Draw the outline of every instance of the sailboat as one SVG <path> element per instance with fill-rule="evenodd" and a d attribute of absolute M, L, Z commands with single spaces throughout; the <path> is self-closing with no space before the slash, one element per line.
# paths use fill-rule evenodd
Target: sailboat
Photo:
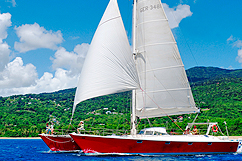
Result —
<path fill-rule="evenodd" d="M 74 113 L 76 105 L 81 102 L 95 97 L 132 90 L 131 134 L 120 136 L 113 135 L 106 136 L 70 133 L 71 136 L 84 153 L 94 153 L 101 154 L 106 153 L 117 154 L 121 153 L 130 154 L 200 154 L 236 152 L 239 142 L 222 139 L 208 135 L 169 135 L 164 127 L 156 127 L 144 129 L 137 135 L 136 124 L 137 118 L 150 118 L 174 115 L 198 113 L 200 109 L 196 107 L 192 93 L 178 49 L 177 45 L 170 28 L 162 4 L 160 0 L 134 0 L 133 7 L 133 53 L 131 50 L 118 6 L 117 0 L 110 0 L 108 5 L 93 37 L 81 74 L 76 91 L 73 110 Z"/>

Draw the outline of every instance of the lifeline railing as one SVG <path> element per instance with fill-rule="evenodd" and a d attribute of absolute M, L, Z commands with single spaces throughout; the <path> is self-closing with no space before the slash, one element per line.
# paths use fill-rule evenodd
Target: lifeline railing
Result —
<path fill-rule="evenodd" d="M 82 134 L 99 135 L 103 136 L 112 135 L 129 135 L 130 133 L 130 131 L 128 130 L 118 130 L 114 129 L 98 128 L 87 128 L 84 130 L 80 130 L 81 135 Z M 55 129 L 54 131 L 54 135 L 67 135 L 74 132 L 77 133 L 79 133 L 75 130 L 61 129 Z M 167 133 L 171 135 L 183 135 L 183 131 L 182 133 L 179 129 L 167 129 Z M 207 129 L 199 128 L 198 129 L 198 135 L 206 135 L 206 133 Z"/>
<path fill-rule="evenodd" d="M 85 128 L 85 130 L 80 130 L 80 133 L 83 134 L 99 135 L 103 136 L 110 135 L 125 135 L 129 134 L 129 131 L 127 130 L 121 130 L 113 129 L 101 128 L 97 128 L 87 127 L 89 128 Z M 70 133 L 74 133 L 72 132 L 78 133 L 76 129 L 54 129 L 54 135 L 68 135 Z"/>

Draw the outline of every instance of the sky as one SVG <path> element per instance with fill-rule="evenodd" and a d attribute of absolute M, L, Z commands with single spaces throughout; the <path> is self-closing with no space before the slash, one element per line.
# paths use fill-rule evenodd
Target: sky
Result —
<path fill-rule="evenodd" d="M 76 87 L 83 63 L 93 36 L 100 20 L 104 12 L 109 0 L 69 0 L 71 1 L 57 0 L 25 1 L 20 0 L 0 0 L 0 96 L 4 97 L 13 95 L 35 93 L 51 92 Z M 242 1 L 238 0 L 224 0 L 220 1 L 210 0 L 163 0 L 162 2 L 179 49 L 186 70 L 196 66 L 209 66 L 218 67 L 226 69 L 242 69 L 242 34 L 241 30 L 242 22 Z M 118 0 L 120 10 L 130 43 L 132 42 L 132 0 Z"/>

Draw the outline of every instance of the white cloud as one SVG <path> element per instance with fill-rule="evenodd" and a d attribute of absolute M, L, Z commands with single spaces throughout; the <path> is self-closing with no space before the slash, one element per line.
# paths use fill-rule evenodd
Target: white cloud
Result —
<path fill-rule="evenodd" d="M 21 57 L 16 57 L 13 61 L 9 62 L 10 60 L 10 52 L 11 54 L 10 46 L 5 42 L 2 41 L 8 37 L 7 29 L 11 24 L 11 14 L 5 13 L 0 15 L 0 96 L 6 96 L 22 94 L 33 93 L 52 92 L 64 89 L 76 87 L 79 75 L 87 52 L 89 47 L 89 44 L 84 43 L 75 47 L 73 51 L 68 52 L 63 48 L 58 48 L 58 44 L 62 43 L 63 39 L 61 32 L 59 31 L 56 32 L 48 31 L 43 27 L 41 27 L 36 23 L 32 25 L 26 24 L 19 27 L 15 27 L 17 35 L 20 39 L 20 41 L 15 43 L 15 50 L 21 52 L 25 52 L 36 49 L 41 48 L 47 48 L 57 50 L 53 59 L 53 69 L 55 70 L 55 74 L 45 72 L 43 76 L 39 79 L 37 74 L 36 67 L 32 64 L 24 64 L 24 63 Z M 13 0 L 13 6 L 15 1 Z"/>
<path fill-rule="evenodd" d="M 234 41 L 234 38 L 232 34 L 227 40 L 228 44 L 230 41 Z"/>
<path fill-rule="evenodd" d="M 79 76 L 75 75 L 76 76 L 71 77 L 67 75 L 68 71 L 58 68 L 55 73 L 55 76 L 53 76 L 53 74 L 46 72 L 44 74 L 40 79 L 36 79 L 34 84 L 30 85 L 30 86 L 15 88 L 4 88 L 6 89 L 0 88 L 1 97 L 2 96 L 6 96 L 22 94 L 35 93 L 52 92 L 64 89 L 72 88 L 76 87 L 78 79 Z"/>
<path fill-rule="evenodd" d="M 52 74 L 47 72 L 37 81 L 37 85 L 32 88 L 33 91 L 31 91 L 35 93 L 46 92 L 51 92 L 63 89 L 71 88 L 76 87 L 78 78 L 80 76 L 76 75 L 71 77 L 68 75 L 68 71 L 60 68 L 56 69 L 56 70 L 54 78 Z"/>
<path fill-rule="evenodd" d="M 55 54 L 55 58 L 51 58 L 53 62 L 52 68 L 55 69 L 60 68 L 64 68 L 68 70 L 69 70 L 68 73 L 70 75 L 75 75 L 80 74 L 84 61 L 86 55 L 90 44 L 84 43 L 80 45 L 79 44 L 74 48 L 74 52 L 70 52 L 66 51 L 66 49 L 62 47 L 57 50 Z"/>
<path fill-rule="evenodd" d="M 242 41 L 240 40 L 238 40 L 234 42 L 234 46 L 239 47 L 237 48 L 241 48 L 242 46 Z"/>
<path fill-rule="evenodd" d="M 9 47 L 7 43 L 3 43 L 1 44 L 0 42 L 0 72 L 4 70 L 6 65 L 7 65 L 9 61 L 9 57 L 10 51 Z M 0 78 L 1 80 L 1 76 Z"/>
<path fill-rule="evenodd" d="M 9 13 L 2 13 L 4 14 L 0 14 L 0 43 L 2 43 L 2 40 L 7 38 L 7 28 L 11 26 L 11 14 Z"/>
<path fill-rule="evenodd" d="M 46 48 L 55 50 L 59 47 L 56 46 L 61 43 L 62 43 L 63 40 L 62 33 L 59 31 L 56 32 L 48 31 L 43 27 L 40 27 L 39 24 L 35 23 L 32 25 L 26 24 L 19 27 L 15 27 L 16 32 L 18 37 L 20 38 L 20 42 L 15 42 L 14 46 L 15 50 L 16 50 L 23 53 L 28 51 L 30 50 L 34 50 L 40 48 Z"/>
<path fill-rule="evenodd" d="M 16 4 L 15 0 L 6 0 L 6 2 L 8 2 L 12 3 L 12 6 L 15 7 L 16 5 Z"/>
<path fill-rule="evenodd" d="M 13 7 L 17 6 L 16 5 L 16 4 L 15 0 L 12 0 L 11 2 Z"/>
<path fill-rule="evenodd" d="M 231 65 L 226 69 L 233 70 L 234 69 Z"/>
<path fill-rule="evenodd" d="M 13 61 L 7 64 L 7 65 L 3 72 L 0 72 L 0 90 L 1 96 L 17 95 L 20 94 L 35 93 L 52 92 L 64 89 L 72 88 L 76 87 L 83 63 L 89 47 L 89 44 L 84 43 L 76 46 L 72 52 L 67 52 L 65 48 L 62 47 L 57 50 L 55 54 L 55 58 L 53 58 L 53 67 L 56 71 L 54 75 L 46 71 L 43 76 L 39 80 L 38 78 L 35 66 L 31 64 L 24 65 L 22 60 L 19 56 Z M 66 69 L 61 68 L 67 68 Z"/>
<path fill-rule="evenodd" d="M 240 63 L 241 63 L 242 66 L 242 49 L 241 49 L 239 50 L 238 51 L 238 57 L 237 55 L 236 60 Z"/>
<path fill-rule="evenodd" d="M 232 35 L 227 39 L 227 43 L 232 44 L 234 48 L 235 47 L 241 48 L 242 46 L 242 41 L 237 38 L 233 37 L 233 35 Z"/>
<path fill-rule="evenodd" d="M 227 39 L 227 43 L 234 45 L 232 46 L 235 47 L 239 48 L 237 57 L 236 58 L 236 62 L 237 60 L 240 64 L 241 62 L 241 67 L 242 65 L 242 41 L 239 39 L 232 36 L 234 35 L 232 35 Z"/>
<path fill-rule="evenodd" d="M 169 8 L 169 6 L 167 4 L 163 3 L 163 6 L 168 19 L 169 24 L 171 28 L 175 28 L 179 26 L 179 24 L 181 21 L 183 19 L 192 15 L 193 14 L 190 10 L 190 6 L 188 5 L 184 5 L 180 4 L 176 7 L 172 8 Z"/>
<path fill-rule="evenodd" d="M 80 57 L 85 58 L 89 48 L 89 44 L 87 43 L 83 43 L 80 45 L 81 44 L 76 45 L 75 49 L 74 47 L 74 52 L 78 54 Z"/>
<path fill-rule="evenodd" d="M 2 13 L 4 14 L 0 14 L 0 72 L 2 72 L 9 61 L 9 56 L 10 52 L 11 52 L 7 43 L 2 41 L 4 40 L 2 39 L 6 39 L 8 35 L 7 32 L 7 28 L 11 26 L 11 14 L 9 13 Z M 1 76 L 0 78 L 1 80 Z"/>
<path fill-rule="evenodd" d="M 10 88 L 27 87 L 31 85 L 35 84 L 35 80 L 38 78 L 35 66 L 31 64 L 27 64 L 25 67 L 23 64 L 22 58 L 18 57 L 16 59 L 11 62 L 7 64 L 6 68 L 1 72 L 0 73 L 0 89 Z"/>

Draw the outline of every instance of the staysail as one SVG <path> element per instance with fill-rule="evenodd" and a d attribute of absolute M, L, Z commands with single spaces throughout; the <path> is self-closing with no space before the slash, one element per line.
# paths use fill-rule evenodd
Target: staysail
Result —
<path fill-rule="evenodd" d="M 170 28 L 160 0 L 137 0 L 136 21 L 137 21 L 136 28 L 135 46 L 136 54 L 136 62 L 141 88 L 136 90 L 136 117 L 145 118 L 158 117 L 168 115 L 173 115 L 191 113 L 196 113 L 198 110 L 195 104 L 191 90 L 180 55 L 178 50 L 177 45 Z"/>
<path fill-rule="evenodd" d="M 75 96 L 73 112 L 75 111 L 75 106 L 79 103 L 85 100 L 96 97 L 110 94 L 114 93 L 127 91 L 135 89 L 139 87 L 139 82 L 136 68 L 134 62 L 133 57 L 124 26 L 122 20 L 118 6 L 117 0 L 110 0 L 110 1 L 100 22 L 93 38 L 82 69 L 77 88 Z"/>

